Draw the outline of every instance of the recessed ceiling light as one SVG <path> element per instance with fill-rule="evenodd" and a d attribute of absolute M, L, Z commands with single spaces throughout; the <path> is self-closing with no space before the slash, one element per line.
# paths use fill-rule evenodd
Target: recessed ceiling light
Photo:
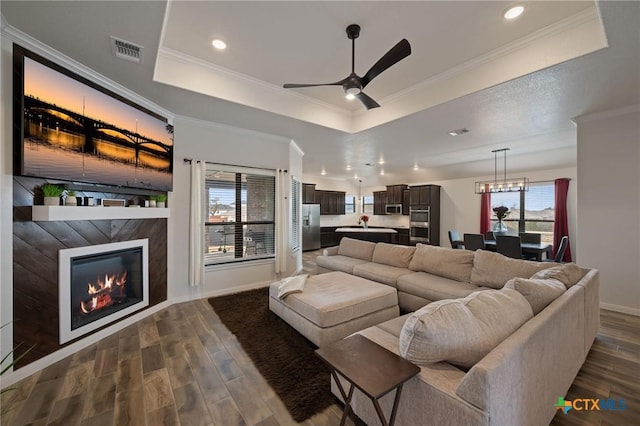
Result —
<path fill-rule="evenodd" d="M 378 163 L 380 165 L 382 165 L 386 162 L 381 158 Z"/>
<path fill-rule="evenodd" d="M 321 174 L 321 175 L 325 176 L 323 175 L 326 175 L 326 173 L 325 169 L 322 169 Z"/>
<path fill-rule="evenodd" d="M 447 133 L 450 135 L 453 136 L 457 136 L 469 132 L 469 130 L 465 128 L 461 128 L 459 129 L 453 130 Z"/>
<path fill-rule="evenodd" d="M 504 12 L 503 17 L 508 20 L 510 20 L 514 19 L 518 17 L 524 12 L 525 8 L 523 5 L 517 5 L 510 8 Z"/>
<path fill-rule="evenodd" d="M 226 49 L 227 45 L 223 40 L 219 39 L 214 39 L 211 44 L 212 44 L 213 47 L 219 50 L 223 50 Z"/>
<path fill-rule="evenodd" d="M 416 163 L 413 168 L 414 171 L 418 171 L 419 169 L 418 165 Z"/>
<path fill-rule="evenodd" d="M 354 177 L 356 179 L 358 179 L 358 175 L 356 173 Z"/>
<path fill-rule="evenodd" d="M 347 171 L 350 171 L 351 170 L 351 166 L 349 165 L 347 165 L 346 168 Z"/>
<path fill-rule="evenodd" d="M 380 175 L 384 175 L 385 174 L 384 170 L 381 170 L 380 173 Z"/>

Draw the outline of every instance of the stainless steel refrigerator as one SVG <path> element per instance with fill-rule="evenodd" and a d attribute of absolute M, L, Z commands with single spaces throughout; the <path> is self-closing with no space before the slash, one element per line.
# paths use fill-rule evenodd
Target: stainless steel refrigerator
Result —
<path fill-rule="evenodd" d="M 302 247 L 303 251 L 321 249 L 320 230 L 320 208 L 319 204 L 302 204 Z"/>

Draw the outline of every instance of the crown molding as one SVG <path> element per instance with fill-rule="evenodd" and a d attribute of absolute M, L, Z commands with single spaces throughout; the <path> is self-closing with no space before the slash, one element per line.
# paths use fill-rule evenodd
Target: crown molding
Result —
<path fill-rule="evenodd" d="M 209 129 L 216 131 L 226 131 L 242 135 L 253 138 L 258 138 L 274 142 L 288 144 L 292 143 L 292 139 L 285 137 L 271 134 L 243 128 L 236 127 L 220 123 L 208 121 L 196 118 L 178 115 L 176 114 L 175 119 L 176 124 L 181 122 L 191 126 Z"/>

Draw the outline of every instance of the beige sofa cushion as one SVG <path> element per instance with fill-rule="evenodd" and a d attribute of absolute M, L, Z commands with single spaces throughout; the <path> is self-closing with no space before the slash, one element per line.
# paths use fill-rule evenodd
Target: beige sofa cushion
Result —
<path fill-rule="evenodd" d="M 323 268 L 334 271 L 340 271 L 352 274 L 353 270 L 356 265 L 365 264 L 369 261 L 340 255 L 335 255 L 333 256 L 318 256 L 316 259 L 317 266 Z"/>
<path fill-rule="evenodd" d="M 444 299 L 453 299 L 462 298 L 480 290 L 488 290 L 488 287 L 479 287 L 466 282 L 462 282 L 443 277 L 422 272 L 414 272 L 397 278 L 397 287 L 399 291 L 413 295 L 432 301 L 436 301 Z"/>
<path fill-rule="evenodd" d="M 410 361 L 419 364 L 425 364 L 446 361 L 462 367 L 470 368 L 533 316 L 531 308 L 524 296 L 512 289 L 492 290 L 476 292 L 462 299 L 449 299 L 432 303 L 418 310 L 407 319 L 401 331 L 399 345 L 401 355 Z"/>
<path fill-rule="evenodd" d="M 353 275 L 357 276 L 388 285 L 396 288 L 397 279 L 402 276 L 415 273 L 408 269 L 391 266 L 383 264 L 369 262 L 353 266 Z"/>
<path fill-rule="evenodd" d="M 524 296 L 531 306 L 534 316 L 540 312 L 554 300 L 564 293 L 566 289 L 565 285 L 560 281 L 552 278 L 548 279 L 533 279 L 515 278 L 510 280 L 505 284 L 504 288 L 514 289 Z"/>
<path fill-rule="evenodd" d="M 558 264 L 557 263 L 529 261 L 509 258 L 497 253 L 484 250 L 475 250 L 474 255 L 473 266 L 471 272 L 470 282 L 475 285 L 488 287 L 496 289 L 500 289 L 511 279 L 517 277 L 524 278 L 528 278 L 540 270 L 550 268 Z"/>
<path fill-rule="evenodd" d="M 575 285 L 584 276 L 584 272 L 580 267 L 573 263 L 567 263 L 539 271 L 534 274 L 530 279 L 550 279 L 552 278 L 563 283 L 567 289 Z"/>
<path fill-rule="evenodd" d="M 385 243 L 380 242 L 376 244 L 373 254 L 372 262 L 380 264 L 387 265 L 399 268 L 408 268 L 416 248 L 407 246 Z"/>
<path fill-rule="evenodd" d="M 343 237 L 340 242 L 338 251 L 338 255 L 340 255 L 363 260 L 371 261 L 376 244 L 372 242 L 358 240 L 346 237 Z"/>
<path fill-rule="evenodd" d="M 462 282 L 469 282 L 474 260 L 474 253 L 470 251 L 427 245 L 419 243 L 409 265 L 409 269 L 420 272 L 425 272 Z"/>

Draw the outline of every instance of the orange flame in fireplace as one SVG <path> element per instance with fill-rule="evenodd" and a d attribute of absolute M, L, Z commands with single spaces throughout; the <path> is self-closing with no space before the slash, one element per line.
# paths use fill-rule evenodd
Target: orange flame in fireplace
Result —
<path fill-rule="evenodd" d="M 93 296 L 88 300 L 80 302 L 80 309 L 84 314 L 88 314 L 92 312 L 103 308 L 109 306 L 114 303 L 114 298 L 123 297 L 125 296 L 125 285 L 127 281 L 127 270 L 121 274 L 105 275 L 104 281 L 98 278 L 96 284 L 88 283 L 87 295 Z M 112 291 L 116 291 L 117 289 L 117 293 L 112 295 Z"/>

